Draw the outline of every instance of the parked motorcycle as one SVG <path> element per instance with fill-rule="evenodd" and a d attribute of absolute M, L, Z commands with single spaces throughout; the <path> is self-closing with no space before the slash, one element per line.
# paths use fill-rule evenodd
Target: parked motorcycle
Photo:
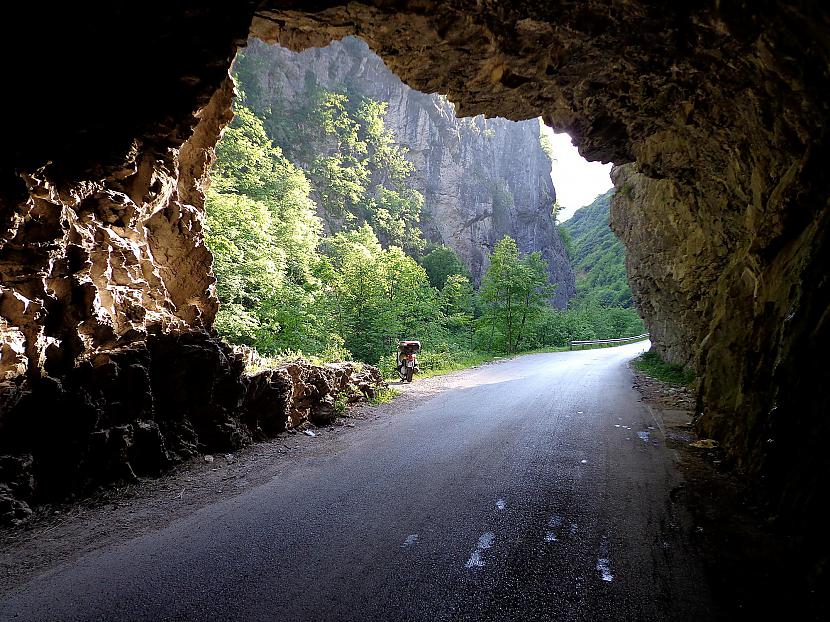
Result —
<path fill-rule="evenodd" d="M 419 371 L 417 364 L 417 354 L 420 350 L 421 346 L 420 342 L 415 340 L 407 340 L 399 342 L 396 357 L 396 367 L 402 381 L 412 383 L 413 375 Z"/>

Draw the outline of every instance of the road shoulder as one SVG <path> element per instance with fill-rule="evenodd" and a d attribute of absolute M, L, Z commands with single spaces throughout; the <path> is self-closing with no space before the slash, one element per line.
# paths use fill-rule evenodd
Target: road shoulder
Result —
<path fill-rule="evenodd" d="M 45 504 L 38 507 L 30 520 L 20 526 L 0 528 L 0 595 L 10 592 L 33 578 L 58 566 L 69 563 L 89 553 L 154 532 L 207 506 L 222 502 L 262 485 L 288 471 L 302 467 L 303 463 L 341 451 L 393 417 L 404 416 L 419 404 L 446 390 L 464 386 L 480 366 L 476 366 L 424 379 L 402 387 L 391 383 L 401 393 L 389 402 L 377 405 L 362 403 L 352 405 L 331 425 L 310 429 L 314 436 L 295 430 L 283 433 L 273 439 L 252 444 L 234 453 L 199 457 L 180 465 L 156 478 L 148 478 L 103 489 L 87 497 L 58 504 Z M 499 365 L 498 361 L 486 365 Z"/>
<path fill-rule="evenodd" d="M 793 619 L 818 620 L 822 614 L 819 609 L 820 595 L 804 581 L 805 569 L 793 553 L 796 543 L 794 538 L 777 530 L 769 509 L 762 505 L 760 492 L 751 488 L 733 469 L 717 445 L 708 439 L 700 439 L 693 433 L 694 395 L 690 389 L 671 385 L 646 376 L 632 367 L 636 388 L 655 418 L 664 428 L 667 447 L 673 450 L 677 467 L 684 480 L 683 485 L 672 493 L 672 501 L 685 506 L 694 521 L 693 542 L 700 553 L 713 597 L 724 619 L 773 619 L 781 615 Z"/>

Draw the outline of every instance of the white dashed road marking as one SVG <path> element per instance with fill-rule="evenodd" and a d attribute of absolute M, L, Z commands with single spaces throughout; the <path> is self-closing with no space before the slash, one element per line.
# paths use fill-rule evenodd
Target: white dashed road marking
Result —
<path fill-rule="evenodd" d="M 596 565 L 596 570 L 599 574 L 602 581 L 607 582 L 613 582 L 614 577 L 611 571 L 609 549 L 607 537 L 603 537 L 600 544 L 599 555 Z"/>
<path fill-rule="evenodd" d="M 558 532 L 563 523 L 563 517 L 555 515 L 549 519 L 548 524 L 549 529 L 545 535 L 545 542 L 553 542 L 558 541 Z"/>
<path fill-rule="evenodd" d="M 614 577 L 610 569 L 610 562 L 608 558 L 599 558 L 597 562 L 596 569 L 601 575 L 601 579 L 606 582 L 612 582 Z"/>
<path fill-rule="evenodd" d="M 475 550 L 474 550 L 466 564 L 466 568 L 470 569 L 485 566 L 485 562 L 482 558 L 482 553 L 491 547 L 495 537 L 493 532 L 485 532 L 479 539 Z"/>

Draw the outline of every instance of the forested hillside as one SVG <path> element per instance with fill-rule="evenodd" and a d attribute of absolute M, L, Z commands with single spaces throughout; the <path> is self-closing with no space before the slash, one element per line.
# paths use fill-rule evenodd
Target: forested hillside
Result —
<path fill-rule="evenodd" d="M 591 304 L 607 307 L 631 308 L 633 305 L 631 292 L 627 280 L 625 265 L 625 249 L 608 225 L 610 202 L 616 189 L 612 189 L 599 196 L 589 205 L 577 210 L 571 218 L 560 226 L 564 231 L 576 278 L 577 297 L 571 304 L 576 306 Z"/>

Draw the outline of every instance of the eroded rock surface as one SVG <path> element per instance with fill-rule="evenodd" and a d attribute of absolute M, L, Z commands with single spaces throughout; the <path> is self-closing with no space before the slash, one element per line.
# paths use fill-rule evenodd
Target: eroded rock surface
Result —
<path fill-rule="evenodd" d="M 373 397 L 383 381 L 377 368 L 344 363 L 316 366 L 300 360 L 250 375 L 245 372 L 246 357 L 205 332 L 189 331 L 177 334 L 150 334 L 146 340 L 121 349 L 99 352 L 58 379 L 47 377 L 25 384 L 15 404 L 4 415 L 0 462 L 0 519 L 11 523 L 27 518 L 28 503 L 65 498 L 72 493 L 85 492 L 102 483 L 131 480 L 141 476 L 156 476 L 171 466 L 202 453 L 231 452 L 253 441 L 267 438 L 308 421 L 317 424 L 329 423 L 335 418 L 335 399 L 358 401 Z"/>
<path fill-rule="evenodd" d="M 302 360 L 297 360 L 258 372 L 250 376 L 247 400 L 248 426 L 259 434 L 265 437 L 302 425 L 306 422 L 316 425 L 330 424 L 337 416 L 338 400 L 342 409 L 347 404 L 374 398 L 379 388 L 386 385 L 380 372 L 375 366 L 345 362 L 314 365 Z"/>

